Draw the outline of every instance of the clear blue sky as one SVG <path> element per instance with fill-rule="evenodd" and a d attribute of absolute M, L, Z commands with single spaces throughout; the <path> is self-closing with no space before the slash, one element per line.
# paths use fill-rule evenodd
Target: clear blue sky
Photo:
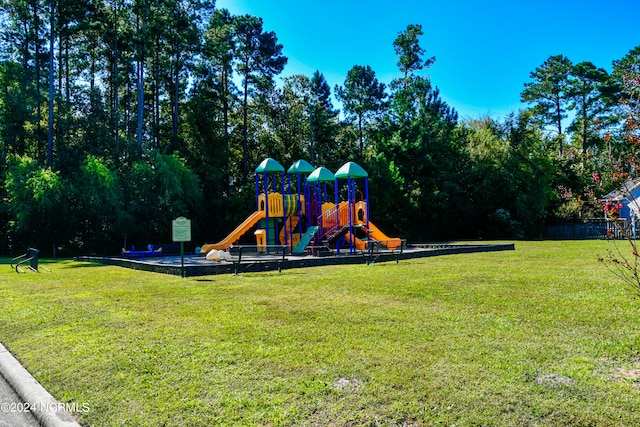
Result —
<path fill-rule="evenodd" d="M 520 101 L 520 94 L 532 71 L 552 55 L 563 54 L 575 63 L 588 60 L 610 72 L 612 60 L 621 58 L 640 43 L 640 0 L 585 1 L 545 0 L 526 2 L 515 0 L 456 1 L 410 0 L 380 1 L 326 0 L 321 2 L 292 0 L 217 0 L 217 8 L 227 8 L 232 14 L 250 14 L 264 18 L 264 30 L 275 32 L 289 61 L 282 75 L 301 74 L 311 76 L 316 69 L 323 74 L 333 90 L 336 84 L 342 85 L 348 70 L 355 65 L 371 65 L 380 81 L 387 83 L 399 75 L 392 43 L 399 32 L 404 30 L 408 24 L 421 24 L 424 32 L 420 42 L 428 57 L 436 56 L 436 63 L 422 74 L 430 76 L 432 83 L 440 88 L 442 98 L 457 110 L 462 118 L 477 118 L 485 115 L 500 118 L 523 107 Z"/>

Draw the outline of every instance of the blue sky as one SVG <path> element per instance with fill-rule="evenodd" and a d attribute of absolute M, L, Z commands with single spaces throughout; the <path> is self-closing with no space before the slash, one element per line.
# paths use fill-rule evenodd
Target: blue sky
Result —
<path fill-rule="evenodd" d="M 608 3 L 590 0 L 581 1 L 543 0 L 528 2 L 500 0 L 473 1 L 469 0 L 434 1 L 430 0 L 361 1 L 229 0 L 217 0 L 217 8 L 227 8 L 232 14 L 250 14 L 264 18 L 264 30 L 275 32 L 289 61 L 282 75 L 303 74 L 311 76 L 316 69 L 323 74 L 333 90 L 336 84 L 342 85 L 349 69 L 355 65 L 371 65 L 380 81 L 387 83 L 399 75 L 392 43 L 396 36 L 410 24 L 421 24 L 425 33 L 420 42 L 428 57 L 435 56 L 437 61 L 430 69 L 423 71 L 440 90 L 441 97 L 458 111 L 461 118 L 476 118 L 487 115 L 500 118 L 523 107 L 520 101 L 520 94 L 532 71 L 552 55 L 563 54 L 576 63 L 588 60 L 610 72 L 612 60 L 621 58 L 640 43 L 640 0 L 614 0 Z"/>

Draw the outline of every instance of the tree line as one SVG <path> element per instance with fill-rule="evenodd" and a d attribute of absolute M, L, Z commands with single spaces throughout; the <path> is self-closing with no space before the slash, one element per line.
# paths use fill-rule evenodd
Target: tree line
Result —
<path fill-rule="evenodd" d="M 570 188 L 576 192 L 592 184 L 593 173 L 611 170 L 610 149 L 626 152 L 624 111 L 636 101 L 640 46 L 613 64 L 612 74 L 590 63 L 573 64 L 562 55 L 551 57 L 532 73 L 521 94 L 526 107 L 501 121 L 490 118 L 460 121 L 455 110 L 442 101 L 438 88 L 421 71 L 438 63 L 421 45 L 422 26 L 409 24 L 388 46 L 397 54 L 398 75 L 388 85 L 379 81 L 369 65 L 353 65 L 342 84 L 331 89 L 321 72 L 278 79 L 288 62 L 275 32 L 265 30 L 261 17 L 233 14 L 206 0 L 14 0 L 1 2 L 0 61 L 0 192 L 3 202 L 0 208 L 0 247 L 12 254 L 31 244 L 47 250 L 54 247 L 61 254 L 116 252 L 122 245 L 168 242 L 170 221 L 181 214 L 194 220 L 194 237 L 203 243 L 222 237 L 253 209 L 253 168 L 265 157 L 277 158 L 285 167 L 302 158 L 334 170 L 350 159 L 358 162 L 370 173 L 370 200 L 374 220 L 391 233 L 419 242 L 460 238 L 542 238 L 547 223 L 598 214 L 592 206 L 563 197 Z M 599 182 L 596 192 L 609 191 L 615 184 L 613 179 Z M 342 119 L 333 101 L 334 97 L 342 103 Z"/>

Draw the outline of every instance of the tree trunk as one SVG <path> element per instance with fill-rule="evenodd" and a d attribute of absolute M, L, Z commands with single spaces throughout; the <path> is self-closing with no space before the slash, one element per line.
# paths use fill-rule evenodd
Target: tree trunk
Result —
<path fill-rule="evenodd" d="M 359 150 L 360 160 L 362 160 L 363 156 L 363 149 L 364 145 L 363 138 L 363 118 L 362 114 L 359 114 L 358 117 L 359 138 L 359 146 L 360 144 Z"/>
<path fill-rule="evenodd" d="M 176 51 L 175 67 L 174 80 L 175 78 L 174 87 L 174 92 L 173 115 L 173 128 L 172 126 L 173 140 L 175 141 L 177 140 L 178 130 L 179 100 L 179 74 L 180 66 L 179 68 L 180 54 L 180 45 L 178 44 Z"/>
<path fill-rule="evenodd" d="M 60 30 L 58 36 L 58 93 L 62 93 L 63 75 L 62 70 L 64 69 L 63 52 L 64 42 L 63 37 L 63 33 L 66 33 L 66 22 Z"/>
<path fill-rule="evenodd" d="M 231 181 L 230 177 L 231 173 L 230 168 L 230 154 L 229 121 L 228 116 L 229 104 L 228 95 L 229 97 L 228 81 L 228 77 L 227 70 L 223 67 L 222 75 L 223 91 L 223 107 L 224 129 L 224 140 L 226 147 L 226 176 L 225 176 L 227 191 L 227 198 L 229 198 L 231 193 Z"/>
<path fill-rule="evenodd" d="M 160 147 L 160 68 L 159 49 L 160 43 L 158 35 L 155 42 L 156 44 L 156 49 L 154 50 L 153 71 L 154 75 L 153 92 L 154 93 L 153 100 L 154 105 L 153 108 L 153 121 L 154 143 L 156 147 Z"/>
<path fill-rule="evenodd" d="M 142 150 L 143 130 L 144 97 L 144 44 L 144 36 L 146 32 L 146 9 L 143 14 L 142 31 L 143 38 L 140 46 L 139 46 L 137 70 L 137 143 L 138 150 Z"/>
<path fill-rule="evenodd" d="M 68 106 L 70 104 L 70 76 L 69 53 L 69 38 L 67 37 L 65 44 L 65 100 Z"/>
<path fill-rule="evenodd" d="M 559 155 L 562 156 L 563 154 L 563 140 L 562 127 L 562 123 L 561 104 L 559 95 L 556 99 L 556 117 L 558 133 Z"/>
<path fill-rule="evenodd" d="M 34 18 L 35 56 L 35 74 L 36 96 L 36 112 L 37 110 L 36 119 L 37 124 L 36 145 L 36 151 L 39 158 L 41 154 L 41 118 L 42 120 L 41 101 L 40 76 L 41 76 L 40 63 L 40 44 L 39 35 L 40 25 L 37 4 L 37 0 L 33 0 L 32 5 Z"/>
<path fill-rule="evenodd" d="M 20 81 L 20 89 L 22 94 L 26 97 L 28 84 L 27 86 L 28 67 L 29 51 L 28 26 L 26 19 L 23 23 L 23 28 L 25 36 L 24 42 L 22 60 L 23 58 L 22 68 L 23 66 L 23 75 Z M 26 143 L 25 132 L 19 132 L 17 148 L 16 150 L 19 155 L 24 155 L 25 153 Z M 24 118 L 27 120 L 27 117 Z"/>
<path fill-rule="evenodd" d="M 126 84 L 127 95 L 126 95 L 127 105 L 125 109 L 125 115 L 124 120 L 126 127 L 126 138 L 127 144 L 131 139 L 131 120 L 132 104 L 131 106 L 132 94 L 131 81 L 128 77 Z"/>
<path fill-rule="evenodd" d="M 113 115 L 114 119 L 114 142 L 117 147 L 119 140 L 119 83 L 118 85 L 119 77 L 119 72 L 118 65 L 119 61 L 118 42 L 118 34 L 117 27 L 118 17 L 117 0 L 114 3 L 114 49 L 113 80 L 112 84 L 113 96 L 113 107 L 114 111 Z"/>
<path fill-rule="evenodd" d="M 243 107 L 243 163 L 242 184 L 246 183 L 248 176 L 248 132 L 247 125 L 248 127 L 248 75 L 245 75 L 244 82 Z"/>
<path fill-rule="evenodd" d="M 50 24 L 49 69 L 49 101 L 48 124 L 47 147 L 47 166 L 51 167 L 53 163 L 53 143 L 54 121 L 54 46 L 55 30 L 54 32 L 55 20 L 55 1 L 52 0 L 50 7 Z"/>
<path fill-rule="evenodd" d="M 587 102 L 586 97 L 583 97 L 582 108 L 582 150 L 583 154 L 586 154 L 587 150 L 587 144 L 588 144 L 587 140 L 588 136 L 587 115 L 588 115 L 587 108 Z"/>
<path fill-rule="evenodd" d="M 143 83 L 144 75 L 144 65 L 142 60 L 138 60 L 137 69 L 137 136 L 137 146 L 138 150 L 142 150 L 143 124 L 143 117 L 144 89 Z"/>

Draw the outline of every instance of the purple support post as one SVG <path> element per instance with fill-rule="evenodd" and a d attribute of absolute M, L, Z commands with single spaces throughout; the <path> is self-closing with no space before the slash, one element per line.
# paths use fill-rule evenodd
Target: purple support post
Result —
<path fill-rule="evenodd" d="M 302 231 L 301 210 L 301 194 L 300 190 L 301 188 L 300 183 L 301 185 L 301 179 L 300 172 L 297 172 L 297 202 L 298 224 L 298 233 L 302 235 Z"/>
<path fill-rule="evenodd" d="M 285 242 L 289 239 L 286 238 L 288 237 L 287 232 L 287 212 L 285 192 L 285 183 L 284 172 L 285 171 L 281 172 L 282 195 L 283 219 L 283 228 L 284 232 Z M 277 245 L 277 238 L 278 234 L 276 233 L 275 237 L 274 238 Z M 277 227 L 276 230 L 277 231 Z"/>
<path fill-rule="evenodd" d="M 355 238 L 353 232 L 352 205 L 353 207 L 352 198 L 355 200 L 355 195 L 352 196 L 353 191 L 352 190 L 352 181 L 350 175 L 348 178 L 348 203 L 347 205 L 348 209 L 349 231 L 350 235 L 349 244 L 350 255 L 354 253 L 354 240 Z"/>
<path fill-rule="evenodd" d="M 322 206 L 323 200 L 322 196 L 318 193 L 316 197 L 317 197 L 318 201 L 317 204 L 319 204 L 319 209 L 318 207 L 319 215 L 317 216 L 318 220 L 318 224 L 320 232 L 319 233 L 319 237 L 322 238 L 323 234 L 323 226 L 324 228 L 323 219 L 323 215 Z M 317 185 L 321 186 L 321 182 Z"/>
<path fill-rule="evenodd" d="M 321 221 L 322 219 L 322 199 L 320 191 L 321 191 L 321 184 L 322 183 L 318 182 L 315 184 L 316 204 L 316 217 L 320 219 L 318 220 Z"/>
<path fill-rule="evenodd" d="M 269 189 L 268 176 L 266 171 L 264 171 L 263 174 L 264 189 L 265 199 L 265 210 L 266 216 L 265 223 L 266 237 L 267 253 L 268 251 L 269 240 L 268 242 L 269 235 L 269 212 L 268 193 Z"/>
<path fill-rule="evenodd" d="M 256 207 L 256 211 L 260 210 L 259 209 L 259 173 L 256 173 L 255 176 L 255 187 Z"/>
<path fill-rule="evenodd" d="M 289 200 L 292 195 L 291 175 L 287 173 L 288 188 L 288 192 Z M 299 207 L 299 186 L 298 184 L 297 190 L 296 207 L 297 205 L 298 223 L 299 221 L 300 216 Z M 289 239 L 290 247 L 293 250 L 292 239 Z M 298 174 L 298 182 L 299 180 L 299 172 Z M 293 226 L 291 232 L 293 233 Z"/>
<path fill-rule="evenodd" d="M 368 177 L 365 177 L 365 187 L 366 215 L 366 222 L 365 227 L 366 225 L 367 235 L 368 235 L 370 217 L 369 215 L 370 209 L 369 200 L 368 202 L 369 197 L 368 190 Z"/>
<path fill-rule="evenodd" d="M 335 195 L 336 225 L 340 224 L 339 223 L 339 208 L 338 210 L 339 202 L 338 182 L 338 178 L 335 178 Z M 340 244 L 336 244 L 336 252 L 339 256 L 340 252 Z"/>
<path fill-rule="evenodd" d="M 305 188 L 305 190 L 307 198 L 306 200 L 307 206 L 308 220 L 310 225 L 314 225 L 310 223 L 312 211 L 311 212 L 312 202 L 312 188 L 308 181 L 304 180 L 306 181 Z"/>

